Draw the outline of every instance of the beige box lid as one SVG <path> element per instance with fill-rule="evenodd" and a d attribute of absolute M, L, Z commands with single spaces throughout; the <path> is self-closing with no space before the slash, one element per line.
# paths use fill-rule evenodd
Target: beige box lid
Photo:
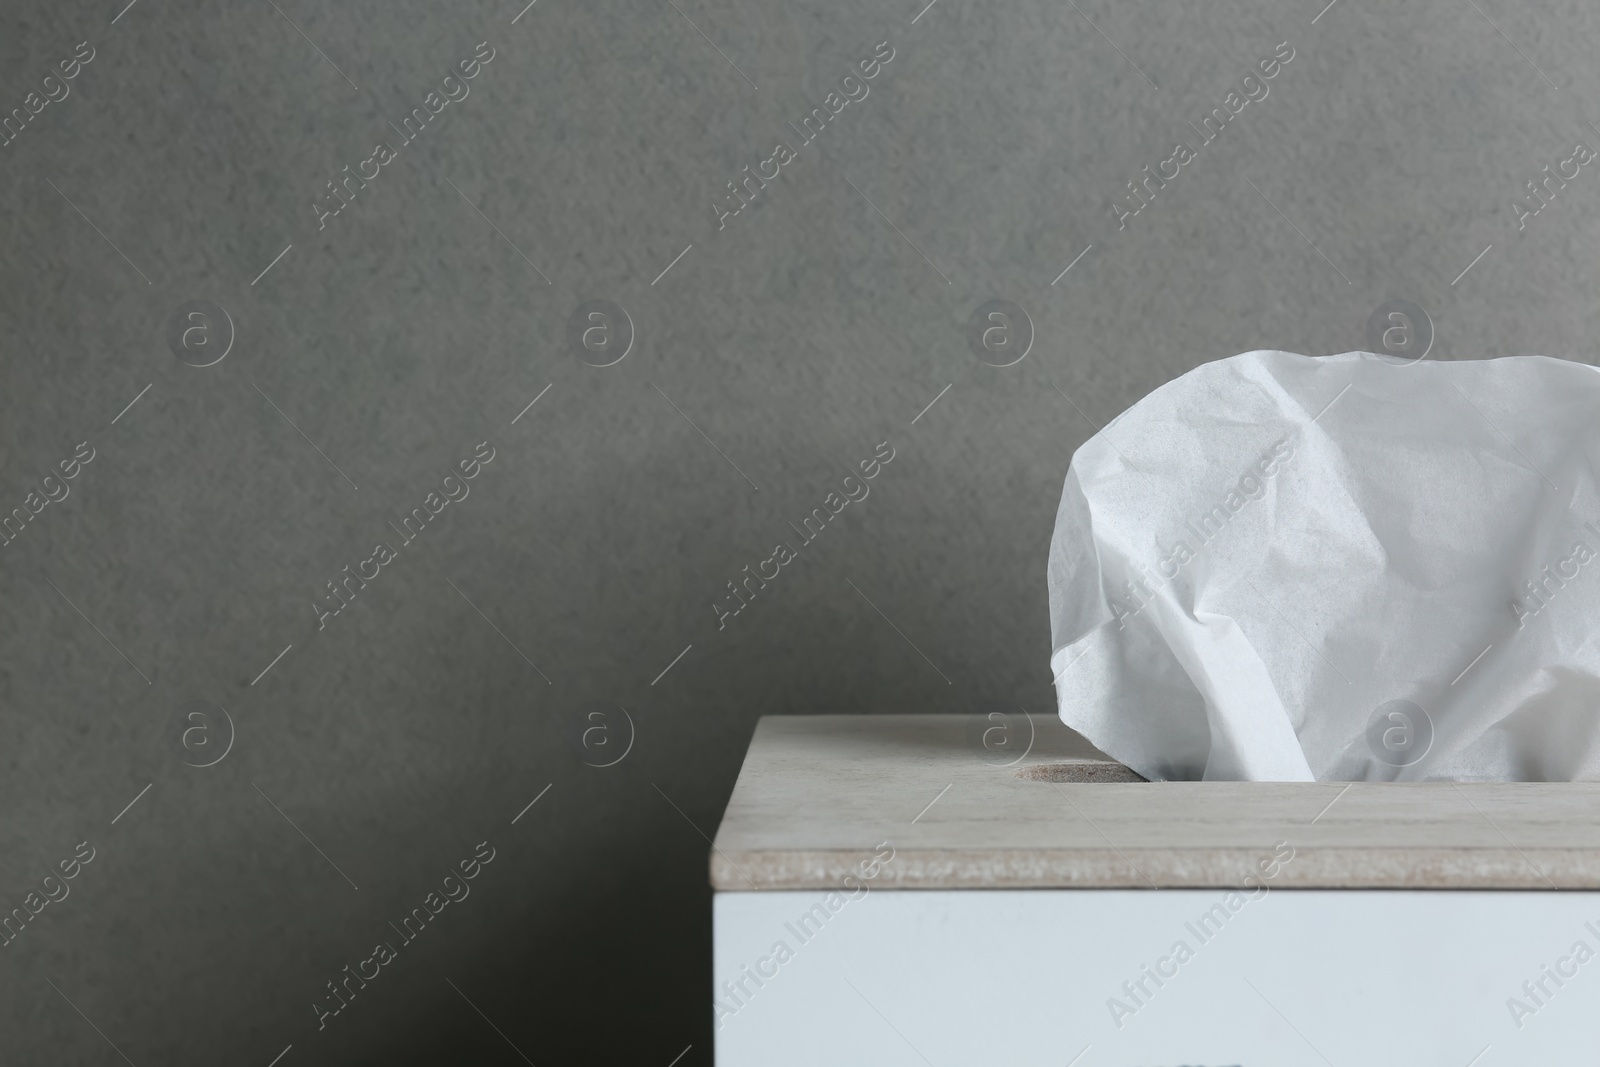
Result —
<path fill-rule="evenodd" d="M 1025 754 L 998 757 L 979 741 L 988 724 L 978 715 L 851 715 L 767 716 L 760 720 L 710 853 L 711 885 L 721 891 L 840 888 L 885 841 L 894 855 L 877 873 L 872 888 L 924 889 L 1238 887 L 1291 847 L 1294 860 L 1276 865 L 1272 888 L 1493 889 L 1600 889 L 1600 783 L 1356 783 L 1146 782 L 1097 751 L 1052 715 L 1031 715 L 1032 742 Z M 1013 725 L 1011 742 L 1021 748 L 1026 727 Z"/>

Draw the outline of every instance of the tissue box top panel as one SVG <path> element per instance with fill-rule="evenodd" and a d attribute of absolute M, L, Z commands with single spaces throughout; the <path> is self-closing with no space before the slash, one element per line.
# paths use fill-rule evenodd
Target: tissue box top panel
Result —
<path fill-rule="evenodd" d="M 1034 714 L 1000 738 L 980 715 L 771 715 L 759 721 L 710 855 L 711 886 L 722 892 L 846 888 L 871 870 L 871 889 L 1186 888 L 1419 889 L 1600 889 L 1600 783 L 1393 783 L 1147 782 L 1105 756 L 1051 715 Z"/>

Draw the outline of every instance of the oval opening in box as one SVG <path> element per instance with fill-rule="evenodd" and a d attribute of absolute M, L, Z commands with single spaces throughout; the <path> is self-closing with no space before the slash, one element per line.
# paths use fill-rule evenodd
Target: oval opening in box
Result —
<path fill-rule="evenodd" d="M 1015 768 L 1012 772 L 1015 777 L 1027 781 L 1050 783 L 1127 783 L 1148 781 L 1128 767 L 1115 762 L 1079 760 L 1075 761 L 1027 764 Z"/>

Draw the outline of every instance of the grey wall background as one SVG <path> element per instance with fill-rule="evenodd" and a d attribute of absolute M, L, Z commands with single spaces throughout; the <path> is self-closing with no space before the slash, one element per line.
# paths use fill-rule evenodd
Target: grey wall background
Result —
<path fill-rule="evenodd" d="M 1061 482 L 1074 447 L 1147 391 L 1202 362 L 1263 346 L 1318 354 L 1362 348 L 1371 311 L 1397 296 L 1423 306 L 1438 330 L 1431 359 L 1530 353 L 1594 360 L 1597 174 L 1588 166 L 1519 231 L 1513 199 L 1597 132 L 1597 13 L 1579 2 L 1168 2 L 647 0 L 343 3 L 11 3 L 0 31 L 0 105 L 13 109 L 83 40 L 95 57 L 0 155 L 5 388 L 0 396 L 0 506 L 9 512 L 85 440 L 96 456 L 0 553 L 1 905 L 9 912 L 84 840 L 96 858 L 0 952 L 0 1062 L 110 1063 L 280 1063 L 525 1062 L 710 1063 L 708 846 L 758 715 L 963 711 L 992 698 L 1051 713 L 1044 561 Z M 711 604 L 885 440 L 896 457 L 812 546 L 721 631 Z M 310 204 L 483 41 L 495 52 L 478 77 L 323 230 Z M 483 840 L 494 861 L 324 1030 L 310 1006 Z M 1121 231 L 1110 204 L 1283 41 L 1295 59 Z M 976 360 L 963 335 L 974 307 L 997 297 L 1023 306 L 1037 330 L 1030 354 L 1006 369 Z M 599 369 L 568 351 L 567 317 L 592 298 L 623 305 L 637 332 L 627 358 Z M 174 357 L 166 321 L 195 298 L 224 307 L 236 335 L 225 360 L 201 369 Z M 484 440 L 496 458 L 413 544 L 400 546 L 391 528 Z M 895 58 L 811 145 L 788 130 L 882 40 Z M 712 203 L 782 138 L 799 158 L 719 233 Z M 399 556 L 319 632 L 312 599 L 383 539 Z M 577 741 L 597 704 L 627 709 L 635 743 L 614 767 Z M 183 713 L 210 707 L 210 729 L 179 745 Z"/>

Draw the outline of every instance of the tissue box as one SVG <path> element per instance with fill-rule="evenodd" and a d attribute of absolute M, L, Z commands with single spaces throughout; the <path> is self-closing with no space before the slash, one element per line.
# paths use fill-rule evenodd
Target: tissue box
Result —
<path fill-rule="evenodd" d="M 1143 782 L 1048 716 L 810 716 L 762 718 L 710 853 L 714 898 L 713 1005 L 717 1063 L 727 1067 L 824 1064 L 1071 1064 L 1077 1067 L 1181 1067 L 1268 1064 L 1278 1067 L 1573 1064 L 1593 1059 L 1592 1006 L 1600 986 L 1600 784 Z"/>

